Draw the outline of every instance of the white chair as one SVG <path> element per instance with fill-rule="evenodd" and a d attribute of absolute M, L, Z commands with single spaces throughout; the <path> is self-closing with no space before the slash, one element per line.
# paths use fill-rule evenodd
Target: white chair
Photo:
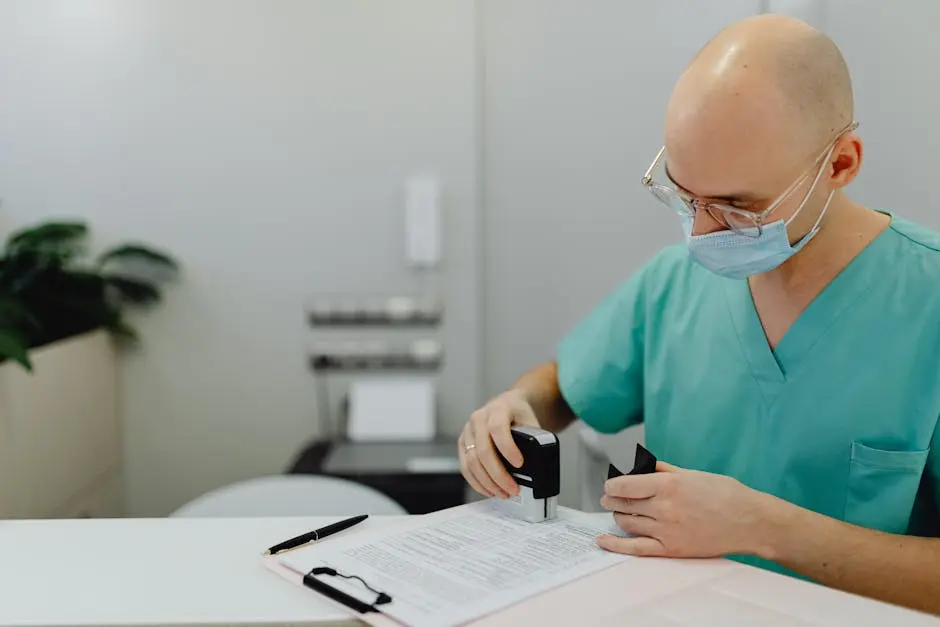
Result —
<path fill-rule="evenodd" d="M 404 515 L 408 512 L 395 501 L 383 493 L 362 484 L 338 478 L 314 475 L 279 475 L 255 478 L 219 488 L 202 495 L 184 505 L 170 515 L 174 517 L 295 517 L 318 516 L 351 516 L 361 514 L 384 515 Z"/>

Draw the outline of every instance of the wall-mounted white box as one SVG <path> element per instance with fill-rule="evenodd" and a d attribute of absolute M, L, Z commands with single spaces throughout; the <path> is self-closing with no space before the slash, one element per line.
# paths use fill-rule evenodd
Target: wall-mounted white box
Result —
<path fill-rule="evenodd" d="M 409 179 L 405 185 L 405 223 L 406 259 L 411 267 L 432 267 L 440 263 L 442 252 L 442 194 L 440 182 L 433 178 L 421 176 Z"/>

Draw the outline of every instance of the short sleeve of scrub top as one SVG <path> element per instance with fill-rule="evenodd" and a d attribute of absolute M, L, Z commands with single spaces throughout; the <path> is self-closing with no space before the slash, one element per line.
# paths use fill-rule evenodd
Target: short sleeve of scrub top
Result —
<path fill-rule="evenodd" d="M 558 383 L 563 397 L 576 415 L 591 428 L 602 433 L 615 433 L 642 421 L 644 365 L 643 346 L 646 327 L 646 284 L 664 263 L 666 258 L 685 254 L 683 250 L 672 247 L 665 250 L 655 257 L 606 298 L 560 341 L 557 351 Z"/>

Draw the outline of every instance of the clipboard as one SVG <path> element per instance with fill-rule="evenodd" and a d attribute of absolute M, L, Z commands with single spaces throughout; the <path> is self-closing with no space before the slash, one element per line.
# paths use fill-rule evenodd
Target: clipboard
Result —
<path fill-rule="evenodd" d="M 527 624 L 561 625 L 578 624 L 587 626 L 621 624 L 664 624 L 663 616 L 657 613 L 662 609 L 687 604 L 695 611 L 703 612 L 701 588 L 719 583 L 726 577 L 738 575 L 753 581 L 755 569 L 718 558 L 707 560 L 685 560 L 646 558 L 624 562 L 557 588 L 523 600 L 513 605 L 465 623 L 460 627 L 516 627 Z M 303 587 L 350 616 L 349 627 L 365 624 L 375 627 L 408 627 L 404 623 L 383 613 L 383 607 L 390 603 L 370 603 L 354 598 L 324 580 L 331 577 L 298 572 L 276 561 L 274 555 L 261 558 L 266 568 L 295 585 Z M 742 608 L 735 608 L 746 624 L 749 612 L 755 618 L 765 618 L 766 610 L 755 617 L 755 605 L 738 600 Z M 771 577 L 783 577 L 770 573 L 759 572 Z"/>
<path fill-rule="evenodd" d="M 308 570 L 299 570 L 279 559 L 279 554 L 261 556 L 261 562 L 265 568 L 286 581 L 309 592 L 341 612 L 350 615 L 349 623 L 338 623 L 344 627 L 348 624 L 351 627 L 366 624 L 378 627 L 406 627 L 405 624 L 383 613 L 382 609 L 395 601 L 390 595 L 376 588 L 353 573 L 340 573 L 326 565 L 314 565 Z M 392 522 L 388 520 L 382 531 L 397 530 L 405 530 L 420 525 L 421 516 L 411 516 Z M 352 536 L 367 533 L 374 519 L 343 533 Z M 358 586 L 355 595 L 345 592 L 352 586 Z M 337 586 L 336 581 L 345 582 L 351 585 Z"/>
<path fill-rule="evenodd" d="M 302 564 L 298 561 L 282 561 L 273 555 L 264 558 L 266 566 L 274 572 L 298 585 L 317 593 L 325 600 L 367 624 L 386 625 L 402 625 L 401 619 L 387 615 L 383 610 L 393 607 L 394 599 L 392 593 L 380 589 L 358 574 L 351 572 L 342 572 L 328 564 L 316 565 L 315 559 Z M 656 458 L 638 443 L 633 469 L 627 474 L 643 474 L 655 471 Z M 523 597 L 509 605 L 491 611 L 489 621 L 494 616 L 516 607 L 523 607 L 528 612 L 534 611 L 532 607 L 526 607 L 532 602 L 538 603 L 539 598 L 556 588 L 552 587 Z M 477 625 L 488 625 L 487 616 L 458 624 Z M 596 573 L 583 574 L 560 585 L 567 586 L 581 579 L 589 578 Z M 607 478 L 624 474 L 611 465 Z M 420 528 L 422 516 L 411 519 Z M 404 524 L 398 528 L 405 532 L 410 525 Z M 452 512 L 466 507 L 465 507 L 452 508 Z M 602 565 L 603 570 L 612 567 Z"/>
<path fill-rule="evenodd" d="M 363 623 L 381 627 L 404 626 L 413 624 L 395 613 L 396 589 L 384 590 L 374 581 L 368 581 L 369 573 L 339 572 L 341 565 L 333 563 L 327 555 L 332 554 L 332 548 L 320 559 L 313 545 L 293 553 L 261 556 L 262 563 L 268 570 L 317 596 L 319 600 L 350 616 L 350 625 Z M 579 580 L 577 575 L 568 581 L 545 588 L 479 614 L 458 620 L 448 617 L 439 620 L 432 618 L 420 624 L 436 627 L 449 627 L 453 625 L 491 626 L 493 620 L 509 611 L 522 611 L 528 614 L 538 609 L 544 597 L 551 596 L 558 587 Z M 377 542 L 391 535 L 404 534 L 427 527 L 429 515 L 411 517 L 378 530 Z M 370 542 L 369 533 L 365 528 L 349 532 L 347 539 L 351 546 Z M 443 511 L 461 517 L 460 510 L 473 510 L 484 503 L 472 503 Z M 577 522 L 582 522 L 583 513 L 574 512 Z M 603 526 L 595 518 L 591 525 L 597 527 Z M 617 560 L 610 560 L 608 564 L 619 563 L 619 555 Z M 411 600 L 404 605 L 413 607 Z M 525 523 L 529 525 L 541 525 L 541 523 Z"/>

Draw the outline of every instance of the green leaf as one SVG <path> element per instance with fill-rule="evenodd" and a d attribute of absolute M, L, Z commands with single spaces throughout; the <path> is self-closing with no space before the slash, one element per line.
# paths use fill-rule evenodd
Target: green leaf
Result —
<path fill-rule="evenodd" d="M 16 292 L 21 290 L 29 284 L 39 279 L 42 274 L 60 271 L 67 263 L 72 254 L 67 251 L 27 249 L 16 249 L 11 251 L 0 262 L 0 289 L 5 289 L 11 292 Z"/>
<path fill-rule="evenodd" d="M 103 275 L 104 283 L 118 292 L 120 298 L 125 301 L 135 304 L 148 304 L 156 302 L 160 300 L 160 292 L 154 285 L 149 282 L 140 279 L 117 275 Z"/>
<path fill-rule="evenodd" d="M 32 366 L 28 354 L 28 345 L 20 334 L 11 330 L 4 330 L 0 329 L 0 361 L 7 359 L 11 359 L 17 362 L 28 371 L 32 371 Z"/>
<path fill-rule="evenodd" d="M 108 330 L 113 333 L 121 339 L 136 343 L 139 339 L 136 330 L 119 318 L 107 325 Z"/>
<path fill-rule="evenodd" d="M 87 235 L 88 229 L 84 222 L 53 222 L 45 223 L 16 232 L 8 238 L 7 245 L 8 249 L 29 248 L 33 249 L 40 248 L 58 248 L 64 245 L 72 245 Z"/>
<path fill-rule="evenodd" d="M 102 266 L 109 262 L 116 261 L 120 262 L 133 261 L 142 262 L 159 266 L 175 271 L 178 270 L 178 264 L 174 259 L 167 255 L 152 248 L 146 246 L 133 244 L 126 244 L 111 249 L 101 254 L 98 259 L 98 263 Z"/>

